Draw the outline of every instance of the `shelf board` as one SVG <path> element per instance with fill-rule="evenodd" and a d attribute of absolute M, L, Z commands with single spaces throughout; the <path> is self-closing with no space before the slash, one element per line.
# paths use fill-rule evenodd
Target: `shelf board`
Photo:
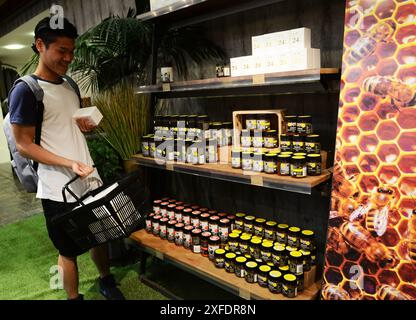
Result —
<path fill-rule="evenodd" d="M 177 246 L 173 243 L 161 239 L 148 233 L 144 229 L 131 234 L 130 239 L 138 243 L 144 251 L 162 260 L 165 260 L 183 269 L 224 288 L 225 289 L 234 293 L 245 299 L 266 300 L 311 300 L 316 298 L 319 291 L 320 281 L 307 288 L 295 298 L 291 299 L 285 297 L 281 294 L 273 294 L 267 288 L 263 288 L 256 284 L 247 283 L 245 279 L 236 277 L 234 274 L 228 273 L 223 269 L 216 268 L 212 262 L 207 258 L 191 252 L 183 247 Z"/>
<path fill-rule="evenodd" d="M 136 90 L 136 94 L 147 93 L 153 93 L 159 98 L 195 97 L 202 96 L 227 96 L 242 95 L 269 94 L 308 93 L 323 92 L 327 92 L 330 86 L 327 80 L 335 79 L 339 79 L 339 69 L 335 68 L 324 68 L 320 69 L 312 69 L 296 71 L 272 73 L 264 74 L 264 82 L 262 76 L 250 76 L 228 77 L 204 79 L 200 80 L 182 81 L 174 82 L 167 85 L 160 84 L 145 86 L 139 86 Z M 338 90 L 339 84 L 337 84 L 335 90 Z"/>
<path fill-rule="evenodd" d="M 167 162 L 160 164 L 152 158 L 145 157 L 141 155 L 136 155 L 132 157 L 140 165 L 148 167 L 171 171 L 203 177 L 239 183 L 292 192 L 304 194 L 311 194 L 314 187 L 330 179 L 331 175 L 329 170 L 323 170 L 323 174 L 319 176 L 310 176 L 300 179 L 290 177 L 280 176 L 276 174 L 271 175 L 264 173 L 247 172 L 240 169 L 234 169 L 228 164 L 223 164 L 219 163 L 213 164 L 196 165 L 185 163 L 171 162 Z"/>

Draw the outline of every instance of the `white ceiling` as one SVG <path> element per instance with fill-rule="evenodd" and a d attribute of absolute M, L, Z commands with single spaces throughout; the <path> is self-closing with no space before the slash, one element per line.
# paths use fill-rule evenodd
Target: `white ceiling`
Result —
<path fill-rule="evenodd" d="M 31 46 L 34 41 L 34 36 L 33 32 L 36 25 L 41 19 L 49 15 L 49 10 L 46 10 L 25 23 L 9 33 L 0 38 L 0 62 L 11 65 L 17 67 L 18 69 L 22 66 L 29 60 L 33 53 Z M 20 44 L 26 46 L 22 49 L 16 50 L 9 50 L 2 47 L 10 44 Z"/>

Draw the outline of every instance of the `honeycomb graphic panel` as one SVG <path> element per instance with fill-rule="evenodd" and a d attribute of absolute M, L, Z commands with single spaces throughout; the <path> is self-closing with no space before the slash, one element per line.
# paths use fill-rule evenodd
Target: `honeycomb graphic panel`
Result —
<path fill-rule="evenodd" d="M 412 0 L 348 0 L 346 5 L 343 64 L 335 161 L 330 215 L 323 281 L 322 298 L 330 300 L 416 300 L 416 2 Z"/>

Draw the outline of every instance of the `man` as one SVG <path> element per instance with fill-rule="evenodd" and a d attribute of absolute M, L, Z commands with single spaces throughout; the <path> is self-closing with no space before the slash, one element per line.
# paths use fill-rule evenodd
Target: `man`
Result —
<path fill-rule="evenodd" d="M 78 278 L 77 257 L 86 251 L 81 249 L 67 236 L 65 232 L 50 223 L 52 217 L 73 209 L 75 200 L 71 195 L 67 195 L 68 204 L 65 204 L 61 192 L 63 186 L 76 174 L 83 177 L 70 186 L 76 194 L 81 195 L 99 186 L 102 182 L 98 174 L 93 168 L 93 164 L 83 132 L 88 132 L 94 129 L 91 124 L 82 120 L 75 122 L 71 117 L 80 106 L 79 98 L 68 82 L 61 77 L 66 74 L 69 65 L 73 59 L 75 42 L 78 35 L 75 27 L 65 18 L 63 29 L 51 28 L 50 18 L 44 18 L 37 25 L 35 29 L 35 44 L 31 47 L 39 56 L 39 63 L 34 75 L 44 92 L 44 108 L 40 146 L 34 143 L 37 103 L 34 95 L 25 82 L 21 82 L 11 91 L 9 100 L 10 120 L 17 147 L 20 154 L 39 163 L 38 172 L 39 179 L 37 193 L 37 198 L 41 198 L 49 237 L 59 253 L 58 263 L 63 273 L 63 284 L 69 300 L 83 300 L 83 295 L 78 293 Z M 118 300 L 125 298 L 116 285 L 114 276 L 110 273 L 107 244 L 91 249 L 91 257 L 96 265 L 100 275 L 99 281 L 100 291 L 107 299 Z"/>

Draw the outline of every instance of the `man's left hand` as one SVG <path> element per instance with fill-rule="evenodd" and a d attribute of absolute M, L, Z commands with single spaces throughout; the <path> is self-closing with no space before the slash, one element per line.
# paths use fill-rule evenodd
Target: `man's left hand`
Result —
<path fill-rule="evenodd" d="M 96 126 L 92 123 L 90 119 L 86 118 L 79 118 L 75 120 L 77 121 L 78 126 L 82 132 L 86 133 L 90 132 L 94 130 Z"/>

